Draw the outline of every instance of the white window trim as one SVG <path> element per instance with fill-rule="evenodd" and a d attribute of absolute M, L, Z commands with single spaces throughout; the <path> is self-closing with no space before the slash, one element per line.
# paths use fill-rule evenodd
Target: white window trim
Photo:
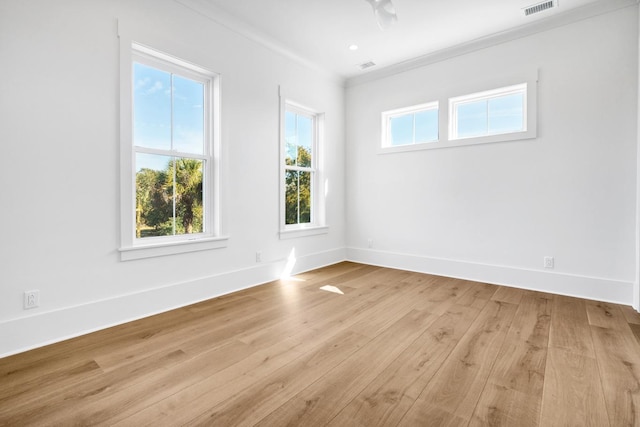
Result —
<path fill-rule="evenodd" d="M 422 148 L 427 145 L 439 142 L 439 124 L 438 127 L 438 136 L 437 140 L 418 142 L 415 141 L 415 115 L 414 118 L 414 140 L 411 144 L 397 145 L 398 146 L 391 145 L 391 127 L 390 125 L 391 119 L 410 114 L 415 114 L 426 111 L 436 110 L 439 117 L 439 101 L 432 102 L 395 109 L 383 112 L 381 116 L 382 121 L 381 125 L 382 131 L 382 145 L 379 151 L 382 152 L 388 152 L 411 151 Z"/>
<path fill-rule="evenodd" d="M 326 226 L 322 226 L 306 225 L 308 226 L 291 229 L 281 229 L 279 234 L 281 239 L 290 239 L 294 238 L 326 234 L 329 232 L 329 227 L 325 225 Z"/>
<path fill-rule="evenodd" d="M 200 67 L 134 41 L 127 30 L 119 22 L 120 54 L 120 190 L 121 210 L 120 225 L 121 231 L 119 252 L 121 261 L 125 261 L 226 247 L 228 238 L 222 232 L 222 223 L 220 203 L 221 195 L 220 179 L 221 175 L 220 120 L 219 108 L 220 104 L 219 75 Z M 211 77 L 211 83 L 208 88 L 211 108 L 207 115 L 208 119 L 205 126 L 209 132 L 209 147 L 210 159 L 207 163 L 205 190 L 204 198 L 206 217 L 205 233 L 145 239 L 135 239 L 135 183 L 133 133 L 133 63 L 135 57 L 145 57 L 151 61 L 158 60 L 176 64 L 179 74 L 184 74 L 182 67 Z"/>
<path fill-rule="evenodd" d="M 440 105 L 449 105 L 449 114 L 439 114 L 439 141 L 434 142 L 393 147 L 385 147 L 385 133 L 384 125 L 381 129 L 381 144 L 377 150 L 377 154 L 389 154 L 422 150 L 440 149 L 500 142 L 516 141 L 537 138 L 537 99 L 538 69 L 509 76 L 499 76 L 487 83 L 477 82 L 465 83 L 466 90 L 458 92 L 455 97 L 443 96 L 438 98 Z M 491 92 L 495 90 L 478 90 L 479 87 L 506 88 L 526 83 L 527 88 L 526 95 L 526 111 L 525 115 L 526 131 L 488 135 L 487 136 L 452 139 L 451 99 Z"/>
<path fill-rule="evenodd" d="M 286 239 L 311 236 L 328 233 L 329 228 L 326 224 L 325 209 L 326 184 L 324 180 L 323 167 L 324 127 L 324 114 L 287 98 L 280 87 L 279 143 L 280 147 L 280 214 L 279 235 L 280 239 Z M 309 116 L 314 116 L 314 140 L 312 150 L 312 161 L 313 179 L 311 185 L 311 222 L 303 224 L 286 224 L 286 190 L 285 179 L 287 166 L 285 162 L 286 147 L 285 136 L 285 113 L 289 107 L 293 111 Z"/>

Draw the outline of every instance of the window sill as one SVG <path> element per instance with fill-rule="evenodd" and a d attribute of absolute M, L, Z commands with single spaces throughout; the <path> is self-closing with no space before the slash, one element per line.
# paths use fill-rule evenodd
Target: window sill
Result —
<path fill-rule="evenodd" d="M 305 237 L 315 235 L 326 234 L 330 231 L 328 226 L 311 226 L 302 228 L 284 229 L 279 231 L 280 239 L 289 239 L 294 238 Z"/>
<path fill-rule="evenodd" d="M 537 133 L 535 128 L 527 131 L 498 134 L 474 137 L 460 138 L 450 140 L 449 143 L 452 146 L 456 146 L 473 145 L 486 143 L 503 142 L 516 141 L 520 140 L 533 139 L 537 137 Z"/>
<path fill-rule="evenodd" d="M 386 147 L 378 148 L 378 154 L 390 154 L 394 153 L 436 149 L 458 147 L 503 142 L 516 141 L 529 139 L 533 139 L 537 137 L 535 130 L 529 131 L 505 134 L 501 134 L 478 137 L 463 138 L 459 139 L 409 145 L 393 147 Z"/>
<path fill-rule="evenodd" d="M 222 248 L 226 247 L 228 242 L 229 236 L 215 237 L 203 238 L 192 240 L 146 245 L 141 245 L 130 247 L 119 248 L 121 261 L 125 261 L 155 257 L 192 252 Z"/>
<path fill-rule="evenodd" d="M 385 146 L 378 149 L 378 154 L 386 154 L 402 152 L 414 151 L 432 149 L 443 145 L 438 141 L 429 142 L 394 146 Z"/>

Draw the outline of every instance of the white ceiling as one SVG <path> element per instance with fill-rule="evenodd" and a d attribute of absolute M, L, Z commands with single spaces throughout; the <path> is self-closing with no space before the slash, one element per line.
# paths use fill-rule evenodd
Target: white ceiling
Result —
<path fill-rule="evenodd" d="M 541 2 L 537 0 L 392 0 L 398 15 L 398 22 L 389 29 L 383 31 L 378 28 L 371 6 L 364 0 L 198 0 L 216 11 L 217 21 L 224 21 L 227 26 L 274 48 L 301 59 L 331 73 L 346 78 L 364 74 L 357 65 L 371 60 L 377 64 L 368 71 L 378 69 L 524 26 L 595 3 L 610 2 L 614 0 L 560 0 L 556 8 L 526 17 L 523 8 Z M 348 49 L 350 44 L 357 44 L 360 48 L 354 52 Z"/>

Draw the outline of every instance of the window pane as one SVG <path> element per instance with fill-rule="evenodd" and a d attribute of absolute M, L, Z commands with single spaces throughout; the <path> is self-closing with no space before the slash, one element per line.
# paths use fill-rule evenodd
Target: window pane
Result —
<path fill-rule="evenodd" d="M 184 158 L 176 158 L 171 165 L 175 171 L 174 181 L 175 189 L 175 234 L 187 234 L 203 232 L 203 180 L 204 160 Z"/>
<path fill-rule="evenodd" d="M 139 238 L 197 233 L 203 232 L 203 179 L 204 161 L 199 159 L 175 158 L 168 156 L 140 153 L 136 153 L 136 237 Z"/>
<path fill-rule="evenodd" d="M 523 111 L 524 97 L 523 93 L 513 94 L 491 99 L 488 101 L 489 123 L 489 133 L 493 134 L 502 133 L 524 131 L 523 116 Z"/>
<path fill-rule="evenodd" d="M 133 141 L 136 146 L 171 150 L 171 75 L 163 71 L 134 62 L 133 79 L 133 102 L 134 106 Z"/>
<path fill-rule="evenodd" d="M 204 84 L 179 76 L 175 75 L 173 77 L 173 148 L 178 151 L 188 153 L 203 154 L 204 140 Z"/>
<path fill-rule="evenodd" d="M 389 122 L 390 130 L 391 146 L 397 146 L 411 144 L 413 143 L 413 126 L 414 114 L 408 114 L 403 116 L 391 117 Z"/>
<path fill-rule="evenodd" d="M 297 138 L 298 144 L 297 161 L 297 165 L 303 167 L 311 167 L 311 161 L 313 141 L 313 120 L 307 116 L 297 115 Z"/>
<path fill-rule="evenodd" d="M 430 109 L 432 110 L 423 111 L 415 113 L 415 143 L 438 141 L 438 109 Z"/>
<path fill-rule="evenodd" d="M 297 114 L 286 110 L 285 115 L 285 165 L 294 165 L 304 167 L 312 167 L 312 153 L 314 138 L 314 122 L 313 118 Z"/>
<path fill-rule="evenodd" d="M 165 236 L 173 234 L 173 224 L 172 181 L 169 172 L 171 157 L 159 155 L 136 153 L 136 238 L 142 238 L 156 236 Z"/>
<path fill-rule="evenodd" d="M 298 200 L 298 171 L 286 170 L 285 177 L 286 190 L 285 211 L 285 224 L 297 224 L 298 222 L 299 209 Z"/>
<path fill-rule="evenodd" d="M 468 137 L 486 135 L 487 133 L 487 99 L 474 102 L 460 104 L 456 107 L 457 119 L 457 133 L 458 137 Z"/>
<path fill-rule="evenodd" d="M 299 208 L 299 223 L 311 223 L 311 172 L 298 172 L 298 176 L 299 182 L 298 186 L 300 207 Z"/>
<path fill-rule="evenodd" d="M 311 172 L 305 172 L 286 170 L 285 175 L 286 192 L 285 197 L 285 224 L 296 224 L 311 223 Z"/>
<path fill-rule="evenodd" d="M 295 165 L 297 157 L 297 148 L 298 144 L 297 137 L 296 114 L 286 110 L 285 115 L 285 165 Z"/>

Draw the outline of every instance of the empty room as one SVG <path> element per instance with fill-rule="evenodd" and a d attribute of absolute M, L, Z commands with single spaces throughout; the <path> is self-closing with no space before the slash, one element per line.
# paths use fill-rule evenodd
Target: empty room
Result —
<path fill-rule="evenodd" d="M 640 426 L 640 294 L 639 9 L 638 0 L 126 0 L 0 0 L 0 129 L 3 147 L 0 258 L 0 426 L 254 426 Z"/>

